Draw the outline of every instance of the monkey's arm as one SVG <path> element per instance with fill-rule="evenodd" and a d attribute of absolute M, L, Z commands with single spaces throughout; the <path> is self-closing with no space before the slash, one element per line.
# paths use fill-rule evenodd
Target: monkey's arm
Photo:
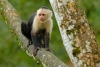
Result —
<path fill-rule="evenodd" d="M 45 47 L 47 51 L 50 51 L 49 46 L 50 37 L 49 33 L 47 33 L 43 36 L 45 37 L 44 40 Z"/>
<path fill-rule="evenodd" d="M 39 49 L 38 43 L 37 38 L 38 40 L 36 33 L 31 33 L 32 42 L 34 45 L 33 55 L 36 56 L 37 52 Z"/>

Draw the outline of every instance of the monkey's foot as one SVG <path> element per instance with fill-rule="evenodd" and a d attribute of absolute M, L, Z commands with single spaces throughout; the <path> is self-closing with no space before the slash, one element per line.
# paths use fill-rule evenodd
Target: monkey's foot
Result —
<path fill-rule="evenodd" d="M 52 53 L 53 52 L 49 49 L 51 48 L 46 48 L 46 51 L 48 51 Z"/>
<path fill-rule="evenodd" d="M 33 51 L 33 55 L 36 56 L 37 52 L 40 48 L 38 47 L 34 47 Z"/>
<path fill-rule="evenodd" d="M 40 43 L 37 45 L 41 48 L 45 48 L 45 45 L 41 43 Z"/>
<path fill-rule="evenodd" d="M 28 48 L 31 44 L 32 46 L 32 43 L 29 39 L 27 46 Z"/>

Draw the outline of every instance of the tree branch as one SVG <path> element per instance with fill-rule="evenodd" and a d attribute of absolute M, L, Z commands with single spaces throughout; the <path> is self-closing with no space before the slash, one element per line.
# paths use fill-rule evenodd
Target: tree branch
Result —
<path fill-rule="evenodd" d="M 21 33 L 21 23 L 22 19 L 21 21 L 20 17 L 17 12 L 13 7 L 14 6 L 10 6 L 12 5 L 7 1 L 9 0 L 0 0 L 0 12 L 2 16 L 5 20 L 5 21 L 8 25 L 9 26 L 11 31 L 13 32 L 11 33 L 15 35 L 14 36 L 18 39 L 21 44 L 21 46 L 23 49 L 24 50 L 25 50 L 28 55 L 32 57 L 34 57 L 33 54 L 33 45 L 32 45 L 28 48 L 26 47 L 28 42 L 28 41 Z M 43 64 L 44 66 L 49 67 L 69 67 L 66 65 L 51 53 L 47 51 L 46 51 L 42 48 L 37 52 L 36 59 L 40 60 Z"/>
<path fill-rule="evenodd" d="M 99 67 L 100 65 L 100 52 L 98 47 L 98 43 L 97 42 L 94 34 L 92 28 L 91 30 L 90 24 L 89 24 L 84 11 L 81 3 L 81 0 L 50 0 L 50 2 L 51 4 L 56 18 L 60 31 L 63 41 L 65 47 L 67 52 L 68 52 L 68 54 L 75 67 Z"/>

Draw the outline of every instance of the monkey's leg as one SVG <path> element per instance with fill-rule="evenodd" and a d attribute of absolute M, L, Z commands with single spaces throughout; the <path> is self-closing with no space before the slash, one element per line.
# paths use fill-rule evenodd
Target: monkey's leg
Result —
<path fill-rule="evenodd" d="M 33 55 L 36 56 L 37 52 L 39 49 L 37 38 L 37 36 L 33 34 L 31 35 L 32 37 L 32 43 L 34 44 Z"/>
<path fill-rule="evenodd" d="M 40 33 L 38 35 L 38 46 L 42 48 L 45 48 L 45 46 L 43 42 L 43 35 L 44 34 Z"/>
<path fill-rule="evenodd" d="M 23 35 L 27 38 L 28 38 L 29 42 L 28 40 L 27 48 L 28 47 L 32 44 L 31 36 L 30 31 L 31 33 L 31 29 L 23 20 L 21 23 L 21 31 Z"/>

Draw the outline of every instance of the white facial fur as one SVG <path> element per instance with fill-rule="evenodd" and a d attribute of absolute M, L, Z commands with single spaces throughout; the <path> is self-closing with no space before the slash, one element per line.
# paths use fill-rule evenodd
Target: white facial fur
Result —
<path fill-rule="evenodd" d="M 33 32 L 36 32 L 40 29 L 46 29 L 46 32 L 50 34 L 51 34 L 53 25 L 53 22 L 51 18 L 52 16 L 52 11 L 48 9 L 44 9 L 40 8 L 42 9 L 37 10 L 37 13 L 33 21 L 33 25 L 32 28 Z M 45 14 L 44 20 L 45 19 L 44 21 L 40 21 L 39 14 Z"/>

